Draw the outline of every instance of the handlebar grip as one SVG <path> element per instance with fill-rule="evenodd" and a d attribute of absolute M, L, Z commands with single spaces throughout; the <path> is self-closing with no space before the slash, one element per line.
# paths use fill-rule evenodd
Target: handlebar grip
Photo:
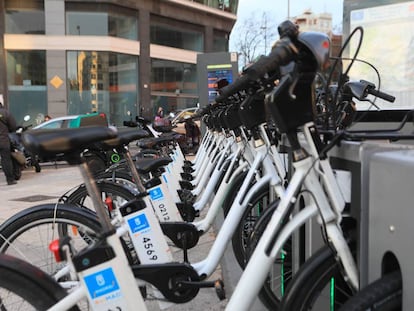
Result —
<path fill-rule="evenodd" d="M 247 75 L 242 75 L 232 83 L 224 87 L 219 90 L 219 94 L 215 99 L 216 102 L 220 102 L 235 93 L 246 88 L 251 80 L 250 79 Z"/>
<path fill-rule="evenodd" d="M 268 56 L 260 58 L 258 61 L 251 66 L 247 68 L 246 73 L 252 80 L 256 80 L 262 77 L 267 73 L 273 72 L 279 69 L 280 66 L 286 65 L 293 60 L 294 55 L 297 53 L 297 49 L 292 42 L 289 37 L 284 37 L 277 42 Z"/>
<path fill-rule="evenodd" d="M 385 100 L 389 102 L 393 102 L 395 101 L 395 97 L 391 95 L 385 93 L 374 89 L 368 89 L 368 93 L 372 95 L 380 98 Z"/>

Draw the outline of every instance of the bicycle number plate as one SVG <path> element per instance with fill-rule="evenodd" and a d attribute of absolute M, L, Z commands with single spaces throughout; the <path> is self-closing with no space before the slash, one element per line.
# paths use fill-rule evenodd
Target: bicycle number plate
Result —
<path fill-rule="evenodd" d="M 108 266 L 108 268 L 101 269 L 91 273 L 84 276 L 83 279 L 88 290 L 89 295 L 89 299 L 94 311 L 121 310 L 126 310 L 126 306 L 127 307 L 123 301 L 122 296 L 119 285 L 112 268 Z"/>
<path fill-rule="evenodd" d="M 125 220 L 128 225 L 128 230 L 130 234 L 132 242 L 137 253 L 141 263 L 148 264 L 168 262 L 172 262 L 172 256 L 168 245 L 163 234 L 160 224 L 151 207 L 125 216 Z"/>

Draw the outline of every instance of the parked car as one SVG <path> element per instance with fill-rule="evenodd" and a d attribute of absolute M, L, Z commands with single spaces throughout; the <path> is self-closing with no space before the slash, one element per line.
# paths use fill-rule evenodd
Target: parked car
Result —
<path fill-rule="evenodd" d="M 171 124 L 174 128 L 173 130 L 178 133 L 184 135 L 186 135 L 185 125 L 185 121 L 190 118 L 197 112 L 199 108 L 197 107 L 194 107 L 185 109 L 181 110 L 177 111 L 179 112 L 171 113 L 175 115 L 171 117 Z M 199 129 L 200 127 L 200 120 L 194 120 L 194 121 L 198 127 Z"/>
<path fill-rule="evenodd" d="M 47 129 L 68 128 L 75 128 L 85 126 L 108 126 L 108 121 L 105 113 L 99 113 L 94 113 L 85 114 L 77 115 L 71 115 L 53 118 L 37 125 L 32 129 Z"/>

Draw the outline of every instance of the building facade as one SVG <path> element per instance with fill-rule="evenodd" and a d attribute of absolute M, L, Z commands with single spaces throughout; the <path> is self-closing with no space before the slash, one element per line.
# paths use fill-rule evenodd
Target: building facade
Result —
<path fill-rule="evenodd" d="M 78 114 L 98 111 L 106 113 L 112 124 L 121 125 L 122 121 L 139 114 L 151 118 L 160 105 L 166 112 L 194 106 L 198 103 L 196 63 L 197 54 L 228 51 L 228 38 L 236 20 L 237 0 L 134 0 L 81 1 L 73 0 L 0 0 L 0 92 L 6 105 L 20 122 L 26 114 L 35 119 L 41 114 L 48 114 L 53 117 L 70 114 Z"/>

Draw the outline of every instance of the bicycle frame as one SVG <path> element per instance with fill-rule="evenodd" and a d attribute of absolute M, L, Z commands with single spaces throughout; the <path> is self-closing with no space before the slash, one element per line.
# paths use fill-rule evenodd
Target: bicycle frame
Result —
<path fill-rule="evenodd" d="M 102 201 L 99 197 L 99 191 L 86 163 L 83 163 L 80 167 L 86 186 L 91 197 L 98 216 L 102 225 L 106 243 L 106 248 L 112 251 L 112 255 L 101 258 L 96 262 L 96 258 L 82 268 L 73 262 L 68 247 L 63 247 L 66 252 L 71 273 L 76 274 L 80 280 L 80 287 L 75 290 L 49 309 L 50 311 L 67 310 L 76 304 L 82 298 L 87 297 L 92 310 L 97 311 L 112 309 L 117 309 L 132 310 L 136 309 L 145 311 L 147 309 L 136 282 L 119 238 L 114 230 Z M 87 249 L 93 252 L 94 247 Z"/>
<path fill-rule="evenodd" d="M 304 136 L 312 154 L 299 161 L 293 163 L 294 173 L 287 188 L 270 220 L 245 269 L 227 306 L 226 310 L 248 310 L 254 301 L 277 255 L 286 241 L 296 229 L 314 216 L 318 215 L 318 221 L 325 229 L 326 237 L 333 245 L 342 264 L 351 286 L 357 291 L 359 284 L 357 267 L 340 228 L 341 214 L 345 204 L 330 165 L 327 159 L 319 160 L 314 136 L 315 128 L 313 123 L 307 123 L 303 128 Z M 282 221 L 288 217 L 302 187 L 312 194 L 313 203 L 309 204 L 301 211 L 296 214 L 285 226 L 281 227 Z"/>
<path fill-rule="evenodd" d="M 267 146 L 263 144 L 256 147 L 256 153 L 254 162 L 251 165 L 244 181 L 220 229 L 207 258 L 197 263 L 192 264 L 199 274 L 207 276 L 211 274 L 217 266 L 235 230 L 243 215 L 244 211 L 248 204 L 259 189 L 265 185 L 269 185 L 271 192 L 271 197 L 273 192 L 280 196 L 284 191 L 281 185 L 281 180 L 276 172 Z M 263 167 L 263 175 L 257 176 L 259 167 Z M 256 179 L 256 181 L 252 187 L 251 182 Z"/>

